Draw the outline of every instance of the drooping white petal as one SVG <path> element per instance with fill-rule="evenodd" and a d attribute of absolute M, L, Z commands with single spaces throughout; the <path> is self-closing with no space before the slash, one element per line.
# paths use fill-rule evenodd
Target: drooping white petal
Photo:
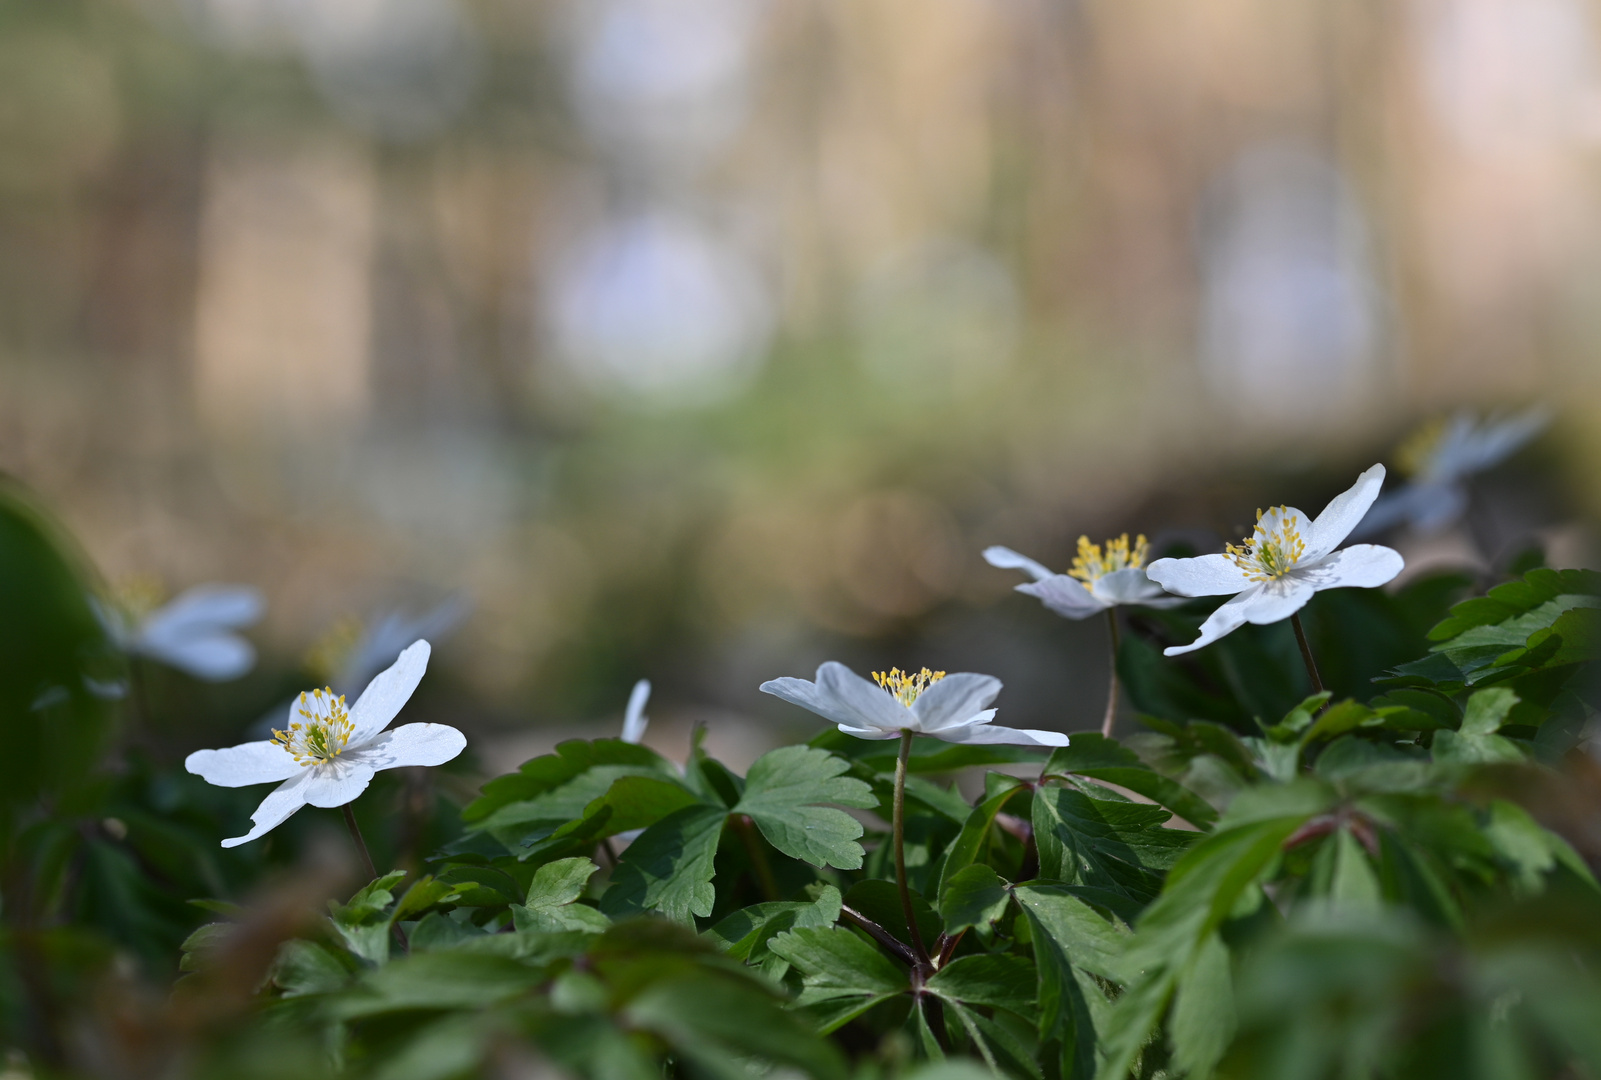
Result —
<path fill-rule="evenodd" d="M 898 738 L 900 734 L 898 730 L 892 729 L 857 727 L 840 724 L 836 727 L 841 733 L 868 740 L 886 740 Z"/>
<path fill-rule="evenodd" d="M 282 746 L 270 741 L 257 741 L 220 749 L 206 749 L 193 752 L 185 760 L 185 770 L 216 786 L 237 787 L 282 781 L 302 772 L 302 767 Z"/>
<path fill-rule="evenodd" d="M 256 839 L 286 820 L 306 804 L 302 788 L 311 770 L 302 768 L 295 776 L 291 777 L 267 795 L 252 814 L 252 827 L 246 835 L 222 840 L 220 845 L 224 848 L 232 848 Z"/>
<path fill-rule="evenodd" d="M 1192 597 L 1235 594 L 1251 586 L 1245 571 L 1224 554 L 1211 554 L 1192 558 L 1165 558 L 1154 561 L 1147 569 L 1148 576 L 1168 592 L 1183 597 Z"/>
<path fill-rule="evenodd" d="M 308 805 L 324 808 L 337 808 L 354 800 L 368 787 L 375 771 L 374 767 L 359 759 L 358 755 L 348 754 L 327 764 L 309 766 L 305 771 L 308 775 L 301 785 L 302 796 Z"/>
<path fill-rule="evenodd" d="M 1386 474 L 1383 464 L 1376 464 L 1361 474 L 1351 488 L 1335 497 L 1312 523 L 1302 562 L 1312 562 L 1337 548 L 1360 523 L 1378 496 Z"/>
<path fill-rule="evenodd" d="M 202 680 L 216 682 L 232 680 L 248 673 L 255 664 L 256 652 L 251 643 L 231 633 L 208 630 L 200 633 L 177 634 L 173 633 L 153 634 L 147 631 L 135 644 L 136 651 Z"/>
<path fill-rule="evenodd" d="M 870 726 L 897 730 L 914 726 L 914 720 L 909 710 L 886 691 L 858 675 L 841 663 L 830 661 L 819 667 L 817 674 L 817 684 L 822 693 L 833 698 L 842 708 L 857 716 L 854 726 Z"/>
<path fill-rule="evenodd" d="M 265 601 L 261 592 L 253 587 L 221 584 L 193 586 L 149 616 L 143 624 L 143 632 L 148 635 L 185 634 L 200 629 L 208 630 L 219 627 L 236 628 L 250 625 L 259 620 L 265 609 Z"/>
<path fill-rule="evenodd" d="M 1195 651 L 1215 641 L 1246 623 L 1245 606 L 1255 600 L 1261 586 L 1253 586 L 1226 602 L 1213 612 L 1201 625 L 1197 639 L 1188 645 L 1172 646 L 1164 649 L 1164 655 L 1173 656 Z"/>
<path fill-rule="evenodd" d="M 418 640 L 403 651 L 393 665 L 375 677 L 350 709 L 349 715 L 353 728 L 348 745 L 353 747 L 362 745 L 387 726 L 411 697 L 425 672 L 431 649 L 427 640 Z"/>
<path fill-rule="evenodd" d="M 1110 604 L 1097 598 L 1080 580 L 1064 574 L 1055 574 L 1040 580 L 1016 586 L 1016 590 L 1037 597 L 1048 609 L 1066 618 L 1080 620 L 1104 611 Z"/>
<path fill-rule="evenodd" d="M 841 730 L 861 726 L 863 721 L 856 713 L 830 695 L 824 693 L 817 683 L 794 677 L 783 677 L 761 683 L 759 690 L 811 711 L 840 726 Z"/>
<path fill-rule="evenodd" d="M 1293 572 L 1288 576 L 1263 583 L 1254 591 L 1250 599 L 1241 605 L 1241 611 L 1248 622 L 1258 625 L 1267 625 L 1281 621 L 1296 613 L 1311 599 L 1316 589 L 1306 576 Z"/>
<path fill-rule="evenodd" d="M 1543 407 L 1536 407 L 1522 413 L 1499 419 L 1488 419 L 1481 425 L 1469 425 L 1471 430 L 1465 438 L 1445 445 L 1431 463 L 1430 475 L 1445 478 L 1457 478 L 1488 469 L 1506 459 L 1541 432 L 1550 423 L 1551 413 Z"/>
<path fill-rule="evenodd" d="M 1172 596 L 1150 578 L 1143 568 L 1130 567 L 1108 573 L 1093 582 L 1091 589 L 1095 597 L 1108 605 L 1136 605 L 1156 608 L 1169 607 L 1184 603 L 1189 598 Z"/>
<path fill-rule="evenodd" d="M 622 741 L 637 744 L 641 742 L 650 720 L 644 714 L 644 709 L 650 695 L 651 687 L 649 680 L 639 679 L 632 690 L 626 710 L 621 736 Z"/>
<path fill-rule="evenodd" d="M 440 765 L 457 757 L 466 746 L 465 734 L 452 726 L 434 723 L 412 723 L 385 730 L 365 745 L 342 755 L 343 759 L 369 767 L 374 771 L 398 767 Z"/>
<path fill-rule="evenodd" d="M 930 686 L 920 694 L 911 707 L 917 731 L 930 733 L 968 724 L 986 722 L 977 719 L 1001 691 L 1003 683 L 992 676 L 965 672 L 950 674 Z"/>
<path fill-rule="evenodd" d="M 997 568 L 1022 570 L 1038 581 L 1052 576 L 1053 572 L 1041 564 L 1009 548 L 1002 546 L 991 546 L 984 550 L 983 557 L 992 566 Z"/>
<path fill-rule="evenodd" d="M 984 723 L 932 733 L 933 737 L 952 743 L 970 745 L 1004 745 L 1065 746 L 1069 744 L 1069 738 L 1065 733 L 1036 729 L 1016 729 Z"/>
<path fill-rule="evenodd" d="M 1369 588 L 1381 586 L 1394 579 L 1404 567 L 1404 560 L 1398 551 L 1381 545 L 1358 544 L 1333 552 L 1317 563 L 1297 570 L 1292 576 L 1307 581 L 1314 590 L 1342 587 L 1358 587 Z"/>

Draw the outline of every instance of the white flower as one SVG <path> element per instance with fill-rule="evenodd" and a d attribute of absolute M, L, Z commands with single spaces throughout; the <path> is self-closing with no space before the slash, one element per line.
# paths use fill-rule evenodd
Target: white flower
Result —
<path fill-rule="evenodd" d="M 1015 587 L 1018 591 L 1035 596 L 1051 611 L 1077 621 L 1122 604 L 1161 608 L 1185 603 L 1188 598 L 1171 596 L 1149 578 L 1143 566 L 1149 548 L 1144 535 L 1138 536 L 1131 548 L 1126 534 L 1107 541 L 1104 555 L 1100 545 L 1090 543 L 1086 535 L 1079 538 L 1077 555 L 1069 572 L 1060 575 L 1007 547 L 991 546 L 982 553 L 987 562 L 998 568 L 1023 570 L 1035 580 Z"/>
<path fill-rule="evenodd" d="M 840 732 L 866 739 L 884 740 L 896 738 L 905 730 L 954 743 L 1067 746 L 1069 737 L 1061 732 L 1004 728 L 990 724 L 997 711 L 988 707 L 1002 689 L 1001 681 L 989 675 L 923 671 L 912 675 L 893 669 L 887 674 L 874 673 L 877 687 L 838 662 L 826 662 L 817 669 L 816 682 L 784 677 L 761 684 L 760 690 L 801 706 L 837 724 Z"/>
<path fill-rule="evenodd" d="M 225 681 L 244 675 L 254 665 L 256 653 L 250 642 L 232 631 L 254 624 L 264 612 L 265 602 L 259 590 L 247 586 L 214 584 L 194 586 L 165 605 L 145 613 L 153 604 L 129 602 L 114 606 L 95 602 L 95 608 L 110 637 L 126 652 L 157 660 L 206 681 Z"/>
<path fill-rule="evenodd" d="M 621 740 L 628 743 L 637 744 L 642 741 L 650 719 L 643 714 L 651 692 L 651 683 L 645 679 L 639 679 L 632 690 L 626 711 L 622 732 L 620 736 Z"/>
<path fill-rule="evenodd" d="M 1435 533 L 1453 524 L 1467 508 L 1469 497 L 1466 478 L 1500 463 L 1534 438 L 1549 424 L 1550 414 L 1541 407 L 1508 417 L 1479 421 L 1469 412 L 1458 413 L 1449 423 L 1426 426 L 1397 451 L 1398 464 L 1411 476 L 1406 486 L 1379 499 L 1353 533 L 1357 537 L 1373 536 L 1404 523 L 1425 534 Z"/>
<path fill-rule="evenodd" d="M 451 726 L 420 722 L 385 730 L 413 693 L 425 671 L 430 652 L 429 642 L 420 639 L 404 651 L 392 666 L 374 678 L 352 707 L 346 709 L 344 697 L 323 689 L 302 693 L 291 705 L 287 730 L 274 731 L 274 739 L 241 744 L 227 749 L 194 751 L 184 762 L 187 770 L 218 786 L 237 787 L 281 781 L 252 814 L 253 827 L 246 835 L 222 841 L 222 847 L 233 847 L 258 838 L 307 805 L 328 808 L 343 806 L 362 794 L 376 771 L 397 767 L 439 765 L 456 757 L 465 746 L 465 735 Z"/>
<path fill-rule="evenodd" d="M 1165 654 L 1172 656 L 1201 648 L 1248 622 L 1261 625 L 1280 621 L 1296 613 L 1316 591 L 1338 587 L 1378 587 L 1392 580 L 1405 565 L 1399 553 L 1385 546 L 1362 544 L 1336 550 L 1376 499 L 1386 471 L 1377 464 L 1359 476 L 1354 486 L 1334 499 L 1315 520 L 1309 521 L 1303 512 L 1283 505 L 1259 513 L 1255 533 L 1239 546 L 1228 544 L 1227 553 L 1183 559 L 1159 559 L 1148 568 L 1150 576 L 1171 592 L 1184 596 L 1235 595 L 1203 622 L 1198 639 L 1189 645 L 1166 648 Z"/>

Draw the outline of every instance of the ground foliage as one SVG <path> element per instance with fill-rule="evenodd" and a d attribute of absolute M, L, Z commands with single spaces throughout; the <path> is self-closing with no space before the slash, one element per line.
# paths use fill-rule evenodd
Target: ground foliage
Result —
<path fill-rule="evenodd" d="M 896 745 L 827 733 L 764 755 L 742 777 L 694 746 L 682 763 L 617 739 L 569 742 L 486 785 L 457 811 L 437 792 L 420 828 L 425 856 L 316 911 L 333 879 L 271 873 L 297 853 L 289 830 L 263 855 L 217 849 L 218 819 L 243 805 L 162 763 L 158 745 L 112 728 L 138 673 L 110 651 L 86 603 L 86 568 L 21 494 L 7 491 L 0 536 L 5 550 L 0 811 L 4 897 L 0 1000 L 14 1066 L 39 1075 L 339 1076 L 423 1080 L 478 1076 L 893 1078 L 1044 1078 L 1601 1077 L 1601 899 L 1577 822 L 1593 828 L 1596 771 L 1579 744 L 1596 711 L 1595 654 L 1601 575 L 1536 568 L 1482 591 L 1461 577 L 1423 577 L 1394 592 L 1320 594 L 1307 619 L 1332 690 L 1313 695 L 1288 627 L 1248 627 L 1181 661 L 1162 658 L 1162 645 L 1191 640 L 1205 605 L 1134 616 L 1116 660 L 1142 732 L 1119 741 L 1084 732 L 1054 753 L 920 741 L 909 761 L 907 859 L 917 927 L 937 963 L 917 968 L 886 844 Z M 983 780 L 970 800 L 951 781 L 962 770 Z"/>

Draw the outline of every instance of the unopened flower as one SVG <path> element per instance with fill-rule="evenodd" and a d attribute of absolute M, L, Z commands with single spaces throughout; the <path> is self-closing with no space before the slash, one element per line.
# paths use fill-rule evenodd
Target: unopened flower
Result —
<path fill-rule="evenodd" d="M 255 663 L 256 652 L 251 643 L 234 631 L 258 622 L 266 607 L 260 591 L 248 586 L 214 584 L 194 586 L 164 605 L 158 605 L 156 587 L 142 581 L 122 590 L 112 603 L 94 605 L 109 635 L 124 652 L 153 659 L 206 681 L 226 681 L 246 674 Z"/>
<path fill-rule="evenodd" d="M 631 692 L 620 737 L 622 741 L 635 744 L 641 743 L 650 719 L 643 714 L 650 695 L 651 687 L 649 680 L 640 679 L 636 683 Z"/>
<path fill-rule="evenodd" d="M 1057 573 L 1007 547 L 991 546 L 982 553 L 987 562 L 998 568 L 1022 570 L 1035 580 L 1016 586 L 1017 591 L 1035 596 L 1051 611 L 1076 621 L 1120 605 L 1135 605 L 1160 608 L 1185 603 L 1187 598 L 1170 596 L 1149 577 L 1144 567 L 1149 548 L 1143 534 L 1131 545 L 1126 533 L 1101 545 L 1091 543 L 1086 535 L 1079 538 L 1077 555 L 1068 573 Z"/>
<path fill-rule="evenodd" d="M 1181 559 L 1159 559 L 1148 568 L 1149 576 L 1171 592 L 1187 597 L 1235 594 L 1203 622 L 1198 639 L 1188 645 L 1166 648 L 1165 655 L 1175 655 L 1201 648 L 1248 622 L 1260 625 L 1281 621 L 1296 613 L 1316 591 L 1338 587 L 1378 587 L 1392 580 L 1405 565 L 1399 553 L 1387 547 L 1364 543 L 1337 550 L 1374 501 L 1386 475 L 1383 465 L 1376 465 L 1360 475 L 1354 486 L 1331 501 L 1314 521 L 1295 508 L 1280 506 L 1259 513 L 1255 532 L 1240 545 L 1228 545 L 1226 553 Z"/>
<path fill-rule="evenodd" d="M 899 737 L 904 730 L 954 743 L 1067 746 L 1068 736 L 1060 732 L 999 727 L 990 723 L 997 711 L 988 707 L 1003 687 L 999 679 L 983 674 L 934 672 L 925 668 L 915 674 L 893 669 L 888 673 L 873 673 L 877 686 L 837 662 L 826 662 L 818 668 L 815 682 L 789 677 L 764 682 L 759 689 L 809 710 L 837 724 L 840 731 L 863 739 L 885 740 Z"/>
<path fill-rule="evenodd" d="M 221 841 L 223 847 L 233 847 L 258 838 L 307 805 L 328 808 L 343 806 L 362 794 L 377 771 L 404 766 L 436 766 L 454 758 L 465 748 L 465 736 L 454 727 L 432 723 L 414 723 L 386 730 L 422 679 L 430 653 L 429 642 L 420 639 L 403 651 L 393 665 L 374 678 L 352 707 L 328 689 L 303 692 L 292 703 L 286 728 L 274 731 L 273 738 L 223 749 L 195 751 L 184 761 L 187 770 L 218 786 L 233 787 L 280 782 L 252 814 L 253 827 L 246 835 Z"/>
<path fill-rule="evenodd" d="M 1359 537 L 1375 536 L 1398 525 L 1408 524 L 1421 533 L 1435 533 L 1453 524 L 1467 508 L 1469 497 L 1466 479 L 1499 464 L 1537 436 L 1549 424 L 1550 414 L 1540 407 L 1510 416 L 1480 420 L 1467 411 L 1425 427 L 1399 448 L 1396 462 L 1408 479 L 1407 485 L 1378 499 L 1352 535 Z"/>

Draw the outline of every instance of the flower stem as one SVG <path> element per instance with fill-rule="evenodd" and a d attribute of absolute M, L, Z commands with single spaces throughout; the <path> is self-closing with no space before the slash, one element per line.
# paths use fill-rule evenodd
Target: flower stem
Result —
<path fill-rule="evenodd" d="M 1318 695 L 1324 692 L 1324 687 L 1304 630 L 1299 614 L 1295 613 L 1290 617 L 1312 686 L 1313 692 Z"/>
<path fill-rule="evenodd" d="M 349 803 L 341 807 L 347 827 L 358 850 L 370 882 L 378 877 L 374 863 Z"/>
<path fill-rule="evenodd" d="M 908 883 L 904 854 L 905 785 L 914 732 L 903 729 L 896 768 L 893 799 L 893 818 L 892 823 L 895 865 L 900 896 L 911 942 L 920 967 L 924 970 L 932 970 L 932 965 L 916 919 Z"/>
<path fill-rule="evenodd" d="M 1108 622 L 1110 645 L 1110 675 L 1108 696 L 1105 713 L 1100 733 L 1107 738 L 1111 737 L 1116 718 L 1119 695 L 1119 683 L 1117 665 L 1119 646 L 1119 630 L 1115 607 L 1109 607 L 1106 612 Z"/>

